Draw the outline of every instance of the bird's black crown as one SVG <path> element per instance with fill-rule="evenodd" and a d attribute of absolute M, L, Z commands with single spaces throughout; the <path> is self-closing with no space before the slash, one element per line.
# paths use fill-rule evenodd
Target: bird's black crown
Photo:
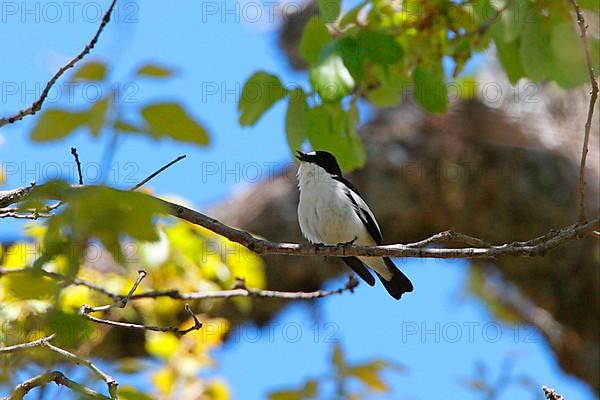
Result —
<path fill-rule="evenodd" d="M 305 162 L 313 163 L 321 167 L 327 172 L 332 175 L 338 176 L 342 176 L 341 170 L 335 157 L 330 153 L 326 151 L 315 151 L 307 153 L 302 153 L 301 151 L 297 151 L 297 157 L 300 161 Z"/>

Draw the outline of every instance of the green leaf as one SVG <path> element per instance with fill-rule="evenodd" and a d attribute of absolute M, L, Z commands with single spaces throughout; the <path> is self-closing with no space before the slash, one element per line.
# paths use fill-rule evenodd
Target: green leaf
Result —
<path fill-rule="evenodd" d="M 123 387 L 119 386 L 118 391 L 119 398 L 123 400 L 153 400 L 153 397 L 147 394 L 143 393 L 139 391 L 135 388 L 131 386 L 125 386 Z"/>
<path fill-rule="evenodd" d="M 157 241 L 159 237 L 154 222 L 155 215 L 166 213 L 165 206 L 158 200 L 139 192 L 123 191 L 101 186 L 87 186 L 80 188 L 70 188 L 60 191 L 60 187 L 48 189 L 44 184 L 33 190 L 36 197 L 46 196 L 50 199 L 64 201 L 66 204 L 61 211 L 48 221 L 48 228 L 44 242 L 44 253 L 36 265 L 39 267 L 58 256 L 65 256 L 70 261 L 72 266 L 76 268 L 82 254 L 82 250 L 89 241 L 95 238 L 99 240 L 109 252 L 113 254 L 118 261 L 123 264 L 126 260 L 120 245 L 120 239 L 127 237 L 140 241 Z"/>
<path fill-rule="evenodd" d="M 356 38 L 358 46 L 358 49 L 360 49 L 362 58 L 367 61 L 377 64 L 393 64 L 401 60 L 404 54 L 402 46 L 398 43 L 394 37 L 381 30 L 368 31 L 363 30 L 358 33 Z"/>
<path fill-rule="evenodd" d="M 109 108 L 110 102 L 108 97 L 106 97 L 94 103 L 88 112 L 88 125 L 93 136 L 97 137 L 105 123 L 107 112 Z"/>
<path fill-rule="evenodd" d="M 101 62 L 97 61 L 91 61 L 86 63 L 85 63 L 74 72 L 71 79 L 72 82 L 79 81 L 103 81 L 106 77 L 107 72 L 107 68 L 105 64 Z"/>
<path fill-rule="evenodd" d="M 149 133 L 155 138 L 168 137 L 178 141 L 192 143 L 205 146 L 209 143 L 209 137 L 207 132 L 179 103 L 156 103 L 144 107 L 141 111 L 142 116 L 146 122 Z"/>
<path fill-rule="evenodd" d="M 370 88 L 366 94 L 369 101 L 374 105 L 378 107 L 385 107 L 398 105 L 401 102 L 403 94 L 408 84 L 409 79 L 405 72 L 392 67 L 387 66 L 375 65 L 370 70 Z"/>
<path fill-rule="evenodd" d="M 542 21 L 542 17 L 537 15 L 532 22 L 524 24 L 521 35 L 520 54 L 520 59 L 527 77 L 534 82 L 541 82 L 549 77 L 553 59 L 551 46 L 550 25 Z"/>
<path fill-rule="evenodd" d="M 86 113 L 78 112 L 73 112 L 61 109 L 51 108 L 43 112 L 38 119 L 30 135 L 31 139 L 34 141 L 42 142 L 60 139 L 70 134 L 80 127 L 86 124 L 88 119 Z"/>
<path fill-rule="evenodd" d="M 447 88 L 446 87 L 442 69 L 433 70 L 423 66 L 417 66 L 413 72 L 412 77 L 415 88 L 415 98 L 424 109 L 433 113 L 440 113 L 446 111 L 448 106 Z"/>
<path fill-rule="evenodd" d="M 327 51 L 319 63 L 310 70 L 309 76 L 311 83 L 323 101 L 328 102 L 337 102 L 342 98 L 350 93 L 354 87 L 355 82 L 352 76 L 346 66 L 340 54 L 335 51 Z"/>
<path fill-rule="evenodd" d="M 550 78 L 556 82 L 563 88 L 568 89 L 576 87 L 587 81 L 588 77 L 587 67 L 582 43 L 575 31 L 573 23 L 569 20 L 565 20 L 561 18 L 556 20 L 551 33 L 551 47 L 554 58 L 551 67 Z"/>
<path fill-rule="evenodd" d="M 292 154 L 301 149 L 301 146 L 307 138 L 308 120 L 308 107 L 304 91 L 301 88 L 297 88 L 292 91 L 288 97 L 288 106 L 285 119 L 286 134 L 288 145 Z"/>
<path fill-rule="evenodd" d="M 578 0 L 578 4 L 583 8 L 589 10 L 591 10 L 597 13 L 600 11 L 600 2 L 597 0 Z"/>
<path fill-rule="evenodd" d="M 366 160 L 366 156 L 360 139 L 356 131 L 356 126 L 358 122 L 358 110 L 353 103 L 348 112 L 344 111 L 339 103 L 325 103 L 308 110 L 308 137 L 313 149 L 329 151 L 335 155 L 339 163 L 342 170 L 347 171 L 363 166 Z"/>
<path fill-rule="evenodd" d="M 285 96 L 285 91 L 279 79 L 274 75 L 259 71 L 252 75 L 246 82 L 243 88 L 241 98 L 238 105 L 239 121 L 242 126 L 254 125 L 262 115 L 278 101 Z"/>
<path fill-rule="evenodd" d="M 511 84 L 515 84 L 522 78 L 526 76 L 521 62 L 520 51 L 520 39 L 516 39 L 515 41 L 509 42 L 496 41 L 496 49 L 498 57 Z"/>
<path fill-rule="evenodd" d="M 49 330 L 49 333 L 57 333 L 52 343 L 62 347 L 72 348 L 77 346 L 85 340 L 89 339 L 94 332 L 90 321 L 83 316 L 75 313 L 54 309 L 48 314 L 45 328 Z"/>
<path fill-rule="evenodd" d="M 344 64 L 356 82 L 362 81 L 364 75 L 363 64 L 363 53 L 359 46 L 358 41 L 352 37 L 342 37 L 331 44 L 329 48 L 325 51 L 335 52 L 341 55 Z"/>
<path fill-rule="evenodd" d="M 311 18 L 305 27 L 299 46 L 299 52 L 306 61 L 310 63 L 316 63 L 319 59 L 319 55 L 327 43 L 331 41 L 332 38 L 325 24 L 316 18 Z"/>
<path fill-rule="evenodd" d="M 170 77 L 175 73 L 172 69 L 162 66 L 154 64 L 145 64 L 139 68 L 136 72 L 136 76 L 142 77 L 159 78 L 166 78 Z"/>
<path fill-rule="evenodd" d="M 496 2 L 498 10 L 503 9 L 509 1 L 511 1 L 507 9 L 504 10 L 500 15 L 499 19 L 492 24 L 491 28 L 495 41 L 507 42 L 511 42 L 517 39 L 520 34 L 526 18 L 533 13 L 533 9 L 534 5 L 527 0 L 500 0 Z"/>
<path fill-rule="evenodd" d="M 317 0 L 320 15 L 324 22 L 328 23 L 335 22 L 340 13 L 341 7 L 341 0 Z"/>
<path fill-rule="evenodd" d="M 54 280 L 45 276 L 38 271 L 33 269 L 11 274 L 3 276 L 0 281 L 8 297 L 20 300 L 47 300 L 51 299 L 59 292 L 60 288 L 59 284 Z"/>

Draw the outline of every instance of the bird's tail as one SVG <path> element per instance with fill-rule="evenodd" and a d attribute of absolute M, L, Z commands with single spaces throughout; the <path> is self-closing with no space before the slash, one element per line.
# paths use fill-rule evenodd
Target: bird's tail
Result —
<path fill-rule="evenodd" d="M 390 258 L 384 257 L 383 259 L 388 270 L 392 274 L 391 278 L 387 280 L 382 276 L 378 273 L 377 273 L 382 283 L 388 292 L 393 298 L 397 300 L 401 298 L 402 294 L 413 291 L 413 286 L 411 282 L 406 275 L 403 274 L 395 265 Z"/>

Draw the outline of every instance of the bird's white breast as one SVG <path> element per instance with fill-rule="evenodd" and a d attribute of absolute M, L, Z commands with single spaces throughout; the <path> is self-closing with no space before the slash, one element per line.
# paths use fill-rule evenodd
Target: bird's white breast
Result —
<path fill-rule="evenodd" d="M 347 196 L 344 184 L 334 179 L 321 168 L 314 164 L 308 163 L 302 163 L 298 172 L 300 195 L 298 210 L 299 225 L 304 236 L 313 243 L 335 244 L 349 242 L 357 238 L 357 243 L 366 241 L 367 232 L 362 222 L 356 213 L 353 204 Z"/>

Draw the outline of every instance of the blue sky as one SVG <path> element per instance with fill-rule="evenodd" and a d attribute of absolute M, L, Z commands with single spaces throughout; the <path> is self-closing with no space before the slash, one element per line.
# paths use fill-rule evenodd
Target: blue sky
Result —
<path fill-rule="evenodd" d="M 272 341 L 267 330 L 255 344 L 248 340 L 233 341 L 217 352 L 218 369 L 214 372 L 228 380 L 237 399 L 262 399 L 268 390 L 299 385 L 307 377 L 326 373 L 333 344 L 324 341 L 324 334 L 335 328 L 332 339 L 340 341 L 350 360 L 356 362 L 386 357 L 408 367 L 408 373 L 385 375 L 398 399 L 438 399 L 441 392 L 449 399 L 480 399 L 461 385 L 457 379 L 474 375 L 474 362 L 481 361 L 489 365 L 494 377 L 506 355 L 516 354 L 515 372 L 527 374 L 537 384 L 554 386 L 568 399 L 591 399 L 595 397 L 582 383 L 563 375 L 543 338 L 525 326 L 515 339 L 514 328 L 495 324 L 479 301 L 462 295 L 469 266 L 463 262 L 406 260 L 401 264 L 416 286 L 415 292 L 396 302 L 390 299 L 381 287 L 360 286 L 355 294 L 319 300 L 315 311 L 302 304 L 292 305 L 274 321 Z M 252 128 L 241 128 L 237 122 L 235 95 L 221 90 L 240 88 L 246 78 L 260 68 L 277 74 L 286 81 L 306 82 L 305 75 L 291 72 L 277 47 L 276 24 L 269 22 L 268 8 L 262 7 L 260 22 L 249 23 L 256 15 L 253 2 L 231 3 L 215 2 L 182 1 L 169 3 L 149 0 L 142 2 L 120 1 L 118 18 L 109 25 L 91 56 L 109 62 L 113 79 L 127 83 L 132 70 L 148 61 L 177 68 L 177 76 L 162 83 L 141 81 L 129 98 L 142 104 L 164 98 L 179 101 L 211 131 L 211 146 L 203 148 L 165 140 L 158 142 L 136 136 L 122 141 L 113 159 L 108 182 L 119 187 L 139 179 L 182 153 L 189 157 L 153 180 L 153 190 L 183 197 L 201 209 L 248 185 L 255 175 L 244 166 L 258 166 L 265 179 L 272 163 L 281 168 L 291 160 L 283 132 L 285 107 L 280 103 Z M 85 45 L 97 27 L 97 5 L 105 6 L 108 1 L 80 2 L 71 9 L 58 1 L 60 16 L 45 3 L 27 2 L 28 13 L 23 2 L 14 3 L 17 10 L 2 8 L 0 38 L 4 56 L 1 64 L 0 115 L 10 114 L 32 103 L 34 95 L 26 91 L 44 83 L 58 67 Z M 105 135 L 95 140 L 82 131 L 59 142 L 32 145 L 27 136 L 36 118 L 30 117 L 0 131 L 0 162 L 12 169 L 4 189 L 44 180 L 57 171 L 69 175 L 70 147 L 76 146 L 91 179 L 110 139 Z M 7 240 L 18 236 L 20 223 L 2 220 L 0 237 Z M 500 398 L 535 398 L 528 391 L 513 387 Z M 81 100 L 70 103 L 61 79 L 62 93 L 55 105 L 79 107 Z M 284 336 L 289 325 L 303 333 L 295 344 Z M 423 328 L 438 333 L 440 341 L 431 333 L 421 337 Z M 220 87 L 218 94 L 208 94 L 207 87 Z M 468 339 L 468 326 L 473 326 L 473 340 Z M 214 165 L 220 173 L 207 174 Z M 315 326 L 320 334 L 315 342 Z M 330 282 L 332 288 L 343 283 Z M 16 94 L 6 90 L 17 87 Z M 454 339 L 460 327 L 460 339 Z"/>

